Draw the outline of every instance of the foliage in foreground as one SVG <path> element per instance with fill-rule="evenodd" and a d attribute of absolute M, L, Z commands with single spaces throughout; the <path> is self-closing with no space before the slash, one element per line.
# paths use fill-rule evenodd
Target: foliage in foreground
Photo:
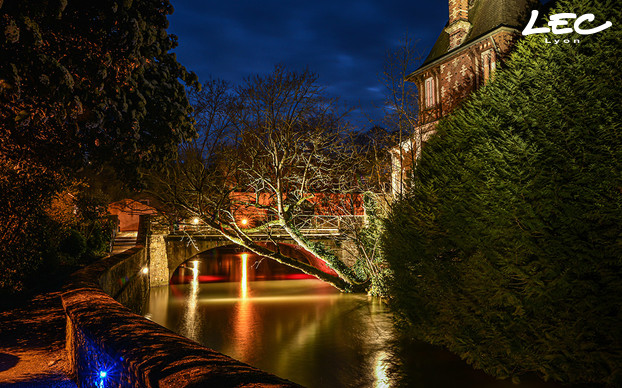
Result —
<path fill-rule="evenodd" d="M 439 125 L 437 135 L 425 149 L 409 196 L 394 206 L 387 222 L 383 248 L 394 274 L 392 303 L 408 328 L 420 338 L 449 348 L 474 366 L 498 377 L 516 377 L 533 370 L 546 378 L 569 382 L 593 382 L 622 386 L 622 196 L 622 90 L 621 9 L 612 1 L 561 1 L 552 12 L 596 13 L 596 23 L 611 20 L 614 27 L 592 36 L 570 36 L 582 40 L 578 45 L 546 45 L 542 34 L 522 39 L 504 70 L 449 119 Z"/>
<path fill-rule="evenodd" d="M 190 114 L 191 110 L 182 81 L 195 85 L 196 77 L 184 69 L 170 52 L 176 45 L 176 37 L 167 34 L 167 15 L 173 12 L 168 0 L 100 1 L 96 2 L 3 0 L 0 4 L 0 191 L 0 244 L 3 248 L 0 254 L 0 288 L 17 290 L 23 287 L 23 280 L 42 263 L 48 245 L 55 244 L 56 223 L 46 215 L 56 195 L 72 185 L 86 167 L 96 171 L 103 165 L 110 164 L 127 182 L 136 180 L 139 166 L 157 164 L 175 155 L 178 143 L 194 135 Z"/>

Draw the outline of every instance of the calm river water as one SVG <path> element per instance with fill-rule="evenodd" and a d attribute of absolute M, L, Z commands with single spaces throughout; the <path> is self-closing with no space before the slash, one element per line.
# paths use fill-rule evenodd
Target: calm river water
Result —
<path fill-rule="evenodd" d="M 474 370 L 458 358 L 439 348 L 402 338 L 393 326 L 390 311 L 379 300 L 362 295 L 342 294 L 332 287 L 314 279 L 308 279 L 288 268 L 266 260 L 257 263 L 256 256 L 225 248 L 197 256 L 184 264 L 174 275 L 171 286 L 152 289 L 146 308 L 146 317 L 178 333 L 234 358 L 310 388 L 369 387 L 403 387 L 446 388 L 451 387 L 478 388 L 517 387 L 509 382 L 496 380 Z M 554 386 L 537 381 L 527 381 L 517 386 L 533 388 Z"/>

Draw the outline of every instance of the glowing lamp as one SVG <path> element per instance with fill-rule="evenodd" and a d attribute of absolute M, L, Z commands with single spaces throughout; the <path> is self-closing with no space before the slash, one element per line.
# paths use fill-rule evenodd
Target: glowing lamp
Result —
<path fill-rule="evenodd" d="M 107 372 L 105 371 L 101 371 L 99 372 L 99 376 L 102 380 L 103 379 L 107 377 Z"/>
<path fill-rule="evenodd" d="M 143 275 L 144 274 L 147 274 L 149 271 L 148 267 L 144 267 L 142 270 Z"/>
<path fill-rule="evenodd" d="M 245 226 L 248 224 L 248 220 L 247 218 L 243 218 L 241 221 L 241 224 Z"/>
<path fill-rule="evenodd" d="M 197 217 L 193 218 L 192 222 L 194 225 L 198 225 L 200 220 L 198 219 L 200 218 Z"/>

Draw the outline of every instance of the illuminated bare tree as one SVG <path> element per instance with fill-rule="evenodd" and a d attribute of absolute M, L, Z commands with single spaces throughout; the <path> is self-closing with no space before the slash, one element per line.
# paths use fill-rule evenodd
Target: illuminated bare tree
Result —
<path fill-rule="evenodd" d="M 271 75 L 251 77 L 233 93 L 221 82 L 208 83 L 204 91 L 194 100 L 209 102 L 197 110 L 200 135 L 198 140 L 183 146 L 179 160 L 168 168 L 165 174 L 153 174 L 154 191 L 161 199 L 186 215 L 196 217 L 229 240 L 259 255 L 296 268 L 331 284 L 344 291 L 363 290 L 367 283 L 323 244 L 312 241 L 299 230 L 302 222 L 319 207 L 328 205 L 320 203 L 323 198 L 342 198 L 345 194 L 362 191 L 356 175 L 360 154 L 352 133 L 345 124 L 336 100 L 326 97 L 314 74 L 309 71 L 293 72 L 277 65 Z M 282 252 L 277 244 L 263 244 L 254 237 L 260 232 L 270 238 L 276 230 L 286 233 L 301 248 L 326 263 L 337 275 L 332 275 Z"/>
<path fill-rule="evenodd" d="M 402 167 L 406 163 L 414 166 L 421 152 L 423 141 L 423 134 L 418 124 L 419 96 L 415 84 L 408 81 L 408 75 L 415 69 L 421 58 L 416 49 L 415 42 L 406 34 L 397 48 L 387 51 L 385 62 L 385 67 L 382 79 L 387 89 L 388 93 L 386 105 L 388 110 L 385 119 L 388 126 L 395 129 L 395 141 L 399 146 L 399 163 Z M 404 147 L 415 151 L 404 153 Z M 403 182 L 399 182 L 401 187 Z"/>

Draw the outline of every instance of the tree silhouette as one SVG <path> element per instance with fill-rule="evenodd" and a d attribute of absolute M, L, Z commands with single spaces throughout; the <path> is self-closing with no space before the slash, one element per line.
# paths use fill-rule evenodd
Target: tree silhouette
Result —
<path fill-rule="evenodd" d="M 177 143 L 193 136 L 191 111 L 181 79 L 188 84 L 196 85 L 196 76 L 186 71 L 169 51 L 176 46 L 176 38 L 167 34 L 167 15 L 173 11 L 168 1 L 142 0 L 86 2 L 5 0 L 0 3 L 0 121 L 0 190 L 8 195 L 0 203 L 0 244 L 8 248 L 0 261 L 2 266 L 18 272 L 37 255 L 37 249 L 23 256 L 23 246 L 36 245 L 42 222 L 42 211 L 53 195 L 66 185 L 86 166 L 93 168 L 106 164 L 112 165 L 128 182 L 137 180 L 139 166 L 162 162 L 176 153 Z"/>

